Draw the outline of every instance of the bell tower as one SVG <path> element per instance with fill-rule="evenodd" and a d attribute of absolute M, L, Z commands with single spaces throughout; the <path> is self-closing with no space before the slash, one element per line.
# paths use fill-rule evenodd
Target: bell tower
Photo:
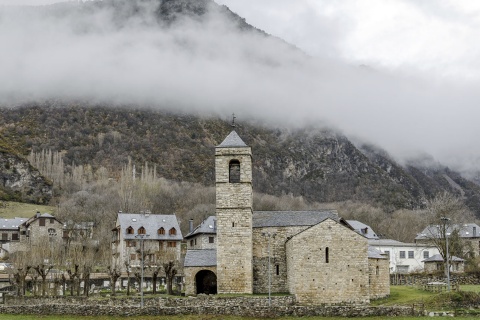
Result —
<path fill-rule="evenodd" d="M 253 293 L 252 240 L 252 222 L 253 202 L 252 179 L 252 159 L 251 148 L 245 144 L 235 131 L 232 131 L 221 144 L 216 147 L 215 154 L 216 200 L 217 235 L 217 283 L 218 293 Z"/>

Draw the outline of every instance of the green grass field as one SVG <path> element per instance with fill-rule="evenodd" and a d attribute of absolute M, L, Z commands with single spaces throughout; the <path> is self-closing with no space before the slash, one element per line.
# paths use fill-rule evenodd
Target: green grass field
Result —
<path fill-rule="evenodd" d="M 38 211 L 42 213 L 53 213 L 55 207 L 23 203 L 3 201 L 0 201 L 0 218 L 14 218 L 16 217 L 29 218 L 35 215 L 36 212 Z"/>

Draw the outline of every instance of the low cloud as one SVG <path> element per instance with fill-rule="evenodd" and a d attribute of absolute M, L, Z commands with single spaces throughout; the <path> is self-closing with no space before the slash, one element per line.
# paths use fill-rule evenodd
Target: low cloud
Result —
<path fill-rule="evenodd" d="M 254 117 L 279 126 L 302 126 L 306 124 L 325 123 L 338 128 L 348 135 L 378 144 L 400 159 L 411 156 L 418 152 L 427 152 L 448 165 L 462 165 L 464 170 L 471 170 L 480 158 L 480 151 L 474 142 L 480 130 L 475 121 L 480 115 L 478 90 L 468 82 L 452 82 L 432 79 L 407 72 L 397 72 L 346 64 L 332 55 L 312 57 L 276 38 L 267 37 L 261 32 L 239 30 L 218 6 L 213 5 L 203 19 L 181 19 L 171 26 L 160 25 L 153 14 L 155 8 L 147 5 L 132 17 L 124 11 L 121 17 L 110 6 L 71 2 L 53 7 L 35 8 L 0 8 L 0 39 L 2 46 L 0 53 L 0 99 L 4 105 L 14 105 L 23 101 L 52 98 L 83 99 L 214 114 L 225 116 L 235 112 L 240 119 Z"/>

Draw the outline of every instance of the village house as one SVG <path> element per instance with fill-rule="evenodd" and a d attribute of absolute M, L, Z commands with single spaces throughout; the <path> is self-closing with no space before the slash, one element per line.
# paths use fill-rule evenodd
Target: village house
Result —
<path fill-rule="evenodd" d="M 193 220 L 189 220 L 189 233 L 185 237 L 186 242 L 187 240 L 188 249 L 216 249 L 216 216 L 209 216 L 198 226 L 195 228 L 193 228 Z"/>
<path fill-rule="evenodd" d="M 112 231 L 112 265 L 117 267 L 126 272 L 127 268 L 140 267 L 142 258 L 141 253 L 143 245 L 144 259 L 144 263 L 151 266 L 158 265 L 165 261 L 181 261 L 181 243 L 183 238 L 176 215 L 151 214 L 149 211 L 140 213 L 118 213 L 115 227 Z"/>
<path fill-rule="evenodd" d="M 420 232 L 415 239 L 415 243 L 432 243 L 436 239 L 444 237 L 445 233 L 449 236 L 455 232 L 458 232 L 458 236 L 462 241 L 464 246 L 463 248 L 463 252 L 466 256 L 475 257 L 480 255 L 480 226 L 474 223 L 460 224 L 449 225 L 445 226 L 447 232 L 443 232 L 444 225 L 430 225 Z"/>
<path fill-rule="evenodd" d="M 368 239 L 337 215 L 336 210 L 304 211 L 253 211 L 252 169 L 251 150 L 233 130 L 228 137 L 216 148 L 215 156 L 216 182 L 216 223 L 201 224 L 196 230 L 206 230 L 205 225 L 212 226 L 209 237 L 216 229 L 216 245 L 200 250 L 198 238 L 206 233 L 191 231 L 188 236 L 191 244 L 186 254 L 184 268 L 187 295 L 202 293 L 289 293 L 295 295 L 298 303 L 305 304 L 368 303 L 371 299 L 387 296 L 389 292 L 389 279 L 388 260 L 381 252 L 368 249 Z M 191 241 L 197 239 L 197 245 Z"/>
<path fill-rule="evenodd" d="M 388 257 L 390 274 L 403 274 L 415 272 L 421 272 L 426 271 L 424 261 L 435 255 L 439 254 L 439 249 L 435 246 L 430 244 L 408 243 L 404 243 L 396 240 L 388 239 L 369 239 L 368 242 L 370 247 L 372 247 L 382 252 Z"/>
<path fill-rule="evenodd" d="M 425 268 L 425 272 L 429 273 L 442 272 L 446 272 L 445 264 L 445 260 L 443 258 L 440 254 L 437 254 L 425 260 L 424 259 Z M 456 256 L 452 256 L 449 260 L 449 268 L 451 273 L 460 273 L 464 272 L 464 268 L 465 260 Z"/>
<path fill-rule="evenodd" d="M 20 241 L 20 233 L 19 226 L 29 219 L 27 218 L 22 218 L 16 217 L 12 219 L 0 219 L 0 231 L 1 235 L 0 244 L 0 258 L 5 259 L 11 251 L 10 246 L 12 242 L 14 243 Z"/>

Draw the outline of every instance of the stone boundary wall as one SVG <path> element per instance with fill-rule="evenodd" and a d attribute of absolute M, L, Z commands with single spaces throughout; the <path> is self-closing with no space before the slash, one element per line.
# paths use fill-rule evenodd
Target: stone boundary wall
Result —
<path fill-rule="evenodd" d="M 232 315 L 252 317 L 309 316 L 339 316 L 346 317 L 369 316 L 382 316 L 386 317 L 395 316 L 418 315 L 423 314 L 423 310 L 415 310 L 411 307 L 394 306 L 390 307 L 362 305 L 314 306 L 296 306 L 294 296 L 271 297 L 271 307 L 268 306 L 268 297 L 232 297 L 204 296 L 180 298 L 144 298 L 145 307 L 140 308 L 140 297 L 122 298 L 108 298 L 104 299 L 79 297 L 27 297 L 21 298 L 8 296 L 5 305 L 0 305 L 0 314 L 75 315 L 87 316 L 94 315 L 128 316 L 141 315 L 152 315 L 156 316 L 167 315 L 197 314 L 212 315 Z"/>
<path fill-rule="evenodd" d="M 446 282 L 446 276 L 442 273 L 437 274 L 390 274 L 390 285 L 424 285 L 430 282 Z M 464 273 L 462 274 L 450 274 L 450 280 L 452 284 L 466 285 L 467 284 L 477 285 L 480 284 L 480 273 Z"/>
<path fill-rule="evenodd" d="M 0 306 L 0 314 L 25 314 L 48 315 L 69 315 L 92 316 L 100 315 L 119 316 L 139 316 L 143 315 L 162 316 L 191 314 L 216 315 L 230 315 L 252 317 L 270 317 L 293 316 L 297 317 L 308 316 L 319 316 L 330 317 L 334 316 L 345 317 L 355 317 L 376 316 L 389 317 L 393 316 L 422 315 L 422 310 L 414 310 L 410 307 L 382 307 L 360 306 L 302 306 L 266 307 L 226 306 L 168 307 L 154 307 L 150 306 L 142 308 L 138 306 L 134 307 L 130 306 L 105 306 L 79 305 L 55 304 L 47 304 L 43 305 L 34 305 Z"/>

